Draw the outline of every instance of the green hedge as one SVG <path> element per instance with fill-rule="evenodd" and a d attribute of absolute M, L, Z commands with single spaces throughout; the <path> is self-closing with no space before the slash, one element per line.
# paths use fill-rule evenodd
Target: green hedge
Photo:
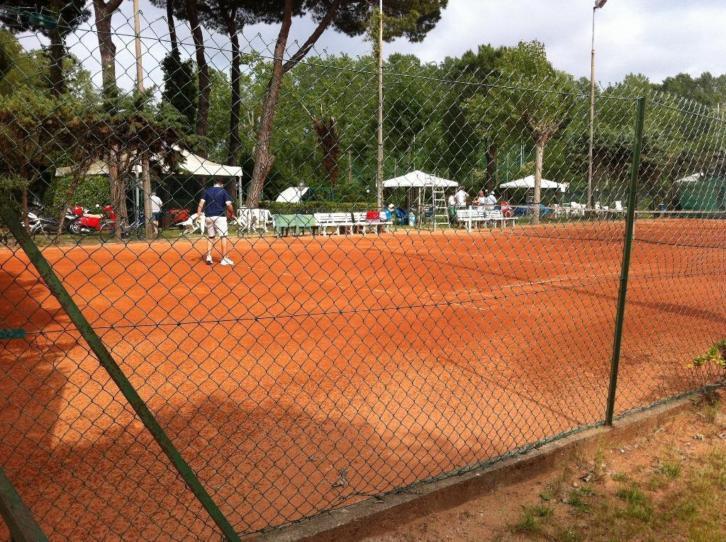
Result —
<path fill-rule="evenodd" d="M 299 203 L 285 203 L 269 201 L 264 201 L 259 204 L 261 208 L 269 209 L 272 214 L 311 214 L 317 212 L 359 212 L 377 209 L 375 202 L 346 202 L 324 201 L 314 201 L 312 200 Z"/>
<path fill-rule="evenodd" d="M 67 203 L 71 205 L 78 204 L 93 211 L 96 205 L 103 205 L 109 202 L 111 198 L 109 182 L 108 178 L 104 176 L 87 176 L 80 181 L 72 197 L 70 202 L 65 202 L 68 195 L 68 190 L 71 179 L 68 175 L 63 177 L 55 177 L 44 198 L 44 203 L 46 211 L 54 215 L 60 211 Z"/>

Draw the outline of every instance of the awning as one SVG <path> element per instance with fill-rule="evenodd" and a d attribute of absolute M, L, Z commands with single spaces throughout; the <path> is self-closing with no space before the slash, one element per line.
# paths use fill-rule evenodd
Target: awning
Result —
<path fill-rule="evenodd" d="M 219 164 L 185 150 L 179 148 L 175 148 L 180 154 L 178 163 L 178 167 L 182 172 L 193 175 L 216 177 L 242 177 L 243 171 L 241 167 Z M 88 176 L 97 175 L 108 175 L 108 166 L 106 162 L 99 160 L 90 165 L 84 174 Z M 55 176 L 61 176 L 72 175 L 73 169 L 71 166 L 56 168 Z M 141 165 L 138 163 L 132 166 L 133 172 L 137 174 L 141 174 Z"/>
<path fill-rule="evenodd" d="M 276 199 L 276 202 L 289 203 L 299 203 L 304 195 L 308 192 L 309 188 L 307 187 L 289 187 L 281 192 Z"/>
<path fill-rule="evenodd" d="M 437 177 L 428 173 L 417 170 L 407 174 L 383 181 L 383 188 L 430 188 L 434 187 L 441 188 L 455 188 L 459 185 L 457 182 Z"/>

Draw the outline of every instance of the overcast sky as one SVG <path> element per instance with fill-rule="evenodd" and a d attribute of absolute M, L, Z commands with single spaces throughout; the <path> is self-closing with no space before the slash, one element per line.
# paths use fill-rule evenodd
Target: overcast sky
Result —
<path fill-rule="evenodd" d="M 643 73 L 656 82 L 680 72 L 687 72 L 695 76 L 707 70 L 715 74 L 726 73 L 726 0 L 609 0 L 606 6 L 597 12 L 596 42 L 597 58 L 597 79 L 604 83 L 619 81 L 629 72 Z M 448 56 L 457 56 L 484 43 L 512 46 L 521 40 L 540 40 L 545 44 L 550 59 L 556 67 L 578 76 L 589 76 L 592 0 L 451 0 L 438 26 L 420 43 L 411 44 L 401 39 L 385 46 L 386 55 L 394 52 L 415 54 L 425 61 L 439 61 Z M 127 88 L 133 84 L 132 1 L 128 0 L 114 17 L 114 27 L 126 36 L 117 37 L 120 85 Z M 163 11 L 142 0 L 144 47 L 147 59 L 153 57 L 160 61 L 168 49 L 166 29 Z M 97 42 L 88 22 L 69 42 L 70 49 L 94 75 L 98 73 Z M 351 38 L 328 29 L 319 42 L 317 49 L 332 53 L 367 54 L 371 45 L 360 38 Z M 255 25 L 245 28 L 243 43 L 249 41 L 248 48 L 272 47 L 277 34 L 278 26 Z M 214 45 L 227 50 L 228 42 L 222 35 L 207 35 L 208 55 L 215 66 L 225 70 L 228 65 L 228 53 L 215 50 Z M 311 20 L 295 19 L 290 39 L 304 41 L 314 25 Z M 147 85 L 161 83 L 161 74 L 151 61 L 144 66 L 148 78 Z M 193 55 L 191 39 L 185 23 L 178 21 L 180 37 L 189 55 Z M 25 47 L 33 47 L 34 37 L 26 36 L 23 40 Z"/>

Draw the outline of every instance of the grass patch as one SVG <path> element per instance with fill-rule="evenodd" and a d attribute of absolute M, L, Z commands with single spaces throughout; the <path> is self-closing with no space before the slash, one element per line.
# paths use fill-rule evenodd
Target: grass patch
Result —
<path fill-rule="evenodd" d="M 553 509 L 545 505 L 535 505 L 533 506 L 527 506 L 523 507 L 522 516 L 519 521 L 514 527 L 513 532 L 534 534 L 542 532 L 542 525 L 543 521 L 553 516 Z"/>
<path fill-rule="evenodd" d="M 658 469 L 658 473 L 671 480 L 676 479 L 680 475 L 681 471 L 681 464 L 676 461 L 664 461 L 659 465 Z"/>
<path fill-rule="evenodd" d="M 611 475 L 611 479 L 616 482 L 624 483 L 628 483 L 632 481 L 630 477 L 626 474 L 624 473 L 616 472 Z"/>
<path fill-rule="evenodd" d="M 591 507 L 586 498 L 594 495 L 594 492 L 588 487 L 582 487 L 571 491 L 565 502 L 567 504 L 577 511 L 584 513 L 589 512 Z"/>
<path fill-rule="evenodd" d="M 626 517 L 639 520 L 645 523 L 649 523 L 653 517 L 653 508 L 649 498 L 635 485 L 631 485 L 630 487 L 621 489 L 616 492 L 616 496 L 625 502 L 626 507 L 622 514 Z"/>
<path fill-rule="evenodd" d="M 585 539 L 579 531 L 572 527 L 560 527 L 555 530 L 553 537 L 557 542 L 581 542 Z"/>

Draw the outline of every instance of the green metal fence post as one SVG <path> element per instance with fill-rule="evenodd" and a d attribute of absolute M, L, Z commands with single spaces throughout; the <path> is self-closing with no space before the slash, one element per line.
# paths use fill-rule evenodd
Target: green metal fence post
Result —
<path fill-rule="evenodd" d="M 1 468 L 0 469 L 0 515 L 4 520 L 10 531 L 11 535 L 11 540 L 15 542 L 47 542 L 47 538 L 32 516 L 32 515 Z"/>
<path fill-rule="evenodd" d="M 623 254 L 621 267 L 620 282 L 617 304 L 614 338 L 605 421 L 606 425 L 612 425 L 613 420 L 621 347 L 630 261 L 631 255 L 635 215 L 635 209 L 637 202 L 637 187 L 643 136 L 643 131 L 645 115 L 645 97 L 640 97 L 637 101 L 637 111 L 635 129 L 635 137 L 630 177 L 625 229 Z"/>
<path fill-rule="evenodd" d="M 6 201 L 0 204 L 0 217 L 23 249 L 30 261 L 43 279 L 50 291 L 58 300 L 60 304 L 105 369 L 184 481 L 228 540 L 238 541 L 239 537 L 229 522 L 204 488 L 189 465 L 182 457 L 143 400 L 123 372 L 54 272 L 23 226 L 18 210 L 14 204 Z"/>

